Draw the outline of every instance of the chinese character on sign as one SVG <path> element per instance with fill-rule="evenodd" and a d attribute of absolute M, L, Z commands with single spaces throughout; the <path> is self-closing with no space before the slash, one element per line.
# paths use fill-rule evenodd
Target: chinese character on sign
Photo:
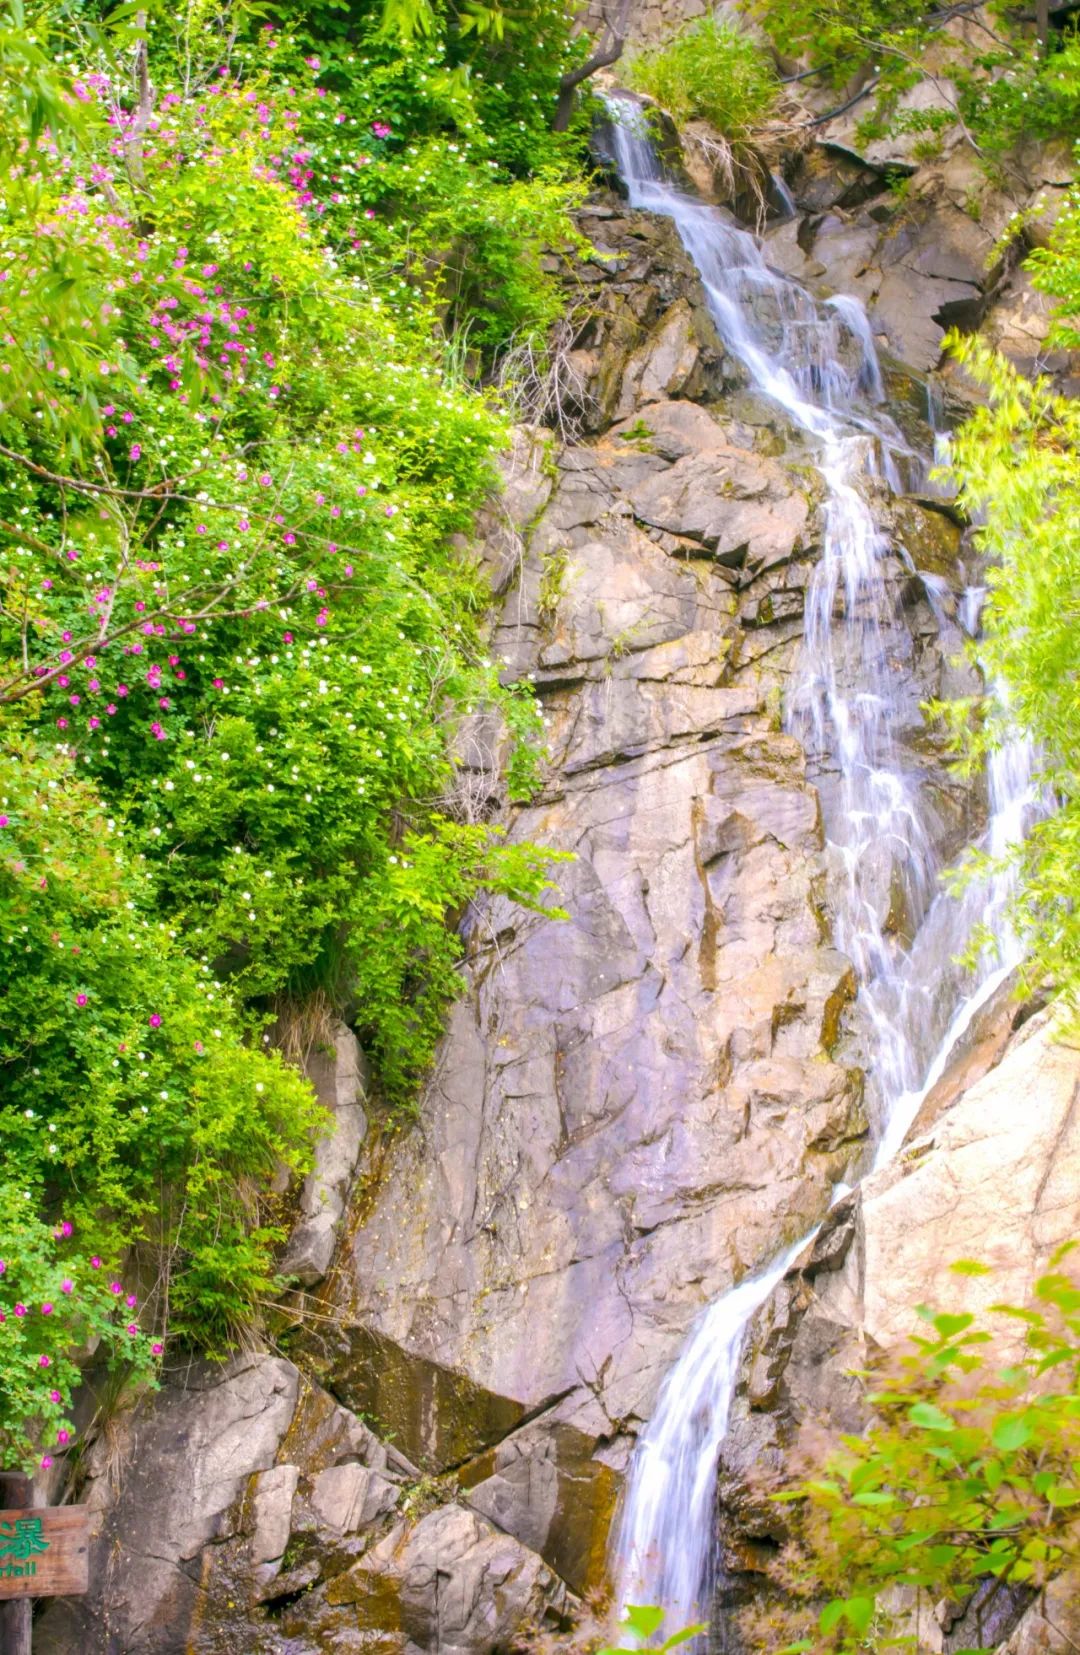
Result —
<path fill-rule="evenodd" d="M 0 1524 L 0 1562 L 24 1562 L 47 1551 L 50 1543 L 43 1536 L 43 1526 L 41 1518 L 30 1517 Z"/>

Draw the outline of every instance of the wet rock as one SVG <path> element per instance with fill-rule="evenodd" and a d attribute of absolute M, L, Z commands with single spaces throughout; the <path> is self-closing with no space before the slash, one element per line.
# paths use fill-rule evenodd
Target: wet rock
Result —
<path fill-rule="evenodd" d="M 597 1454 L 603 1443 L 596 1435 L 560 1421 L 557 1408 L 549 1417 L 524 1427 L 460 1472 L 458 1481 L 468 1505 L 546 1558 L 562 1580 L 578 1595 L 597 1590 L 604 1578 L 607 1546 L 621 1480 Z"/>
<path fill-rule="evenodd" d="M 425 1471 L 441 1471 L 473 1456 L 520 1425 L 526 1411 L 520 1402 L 492 1391 L 462 1373 L 433 1360 L 409 1352 L 367 1327 L 350 1326 L 334 1339 L 334 1389 L 352 1411 L 377 1421 L 379 1435 L 396 1443 L 409 1459 Z"/>
<path fill-rule="evenodd" d="M 733 1602 L 747 1589 L 747 1551 L 769 1521 L 763 1489 L 799 1458 L 804 1432 L 820 1446 L 821 1430 L 860 1431 L 866 1419 L 860 1386 L 851 1376 L 878 1353 L 899 1347 L 916 1327 L 915 1306 L 981 1312 L 997 1301 L 1022 1305 L 1053 1248 L 1074 1235 L 1078 1216 L 1076 1181 L 1080 1165 L 1080 1054 L 1062 1039 L 1051 1009 L 1033 1016 L 1000 1048 L 994 1028 L 1002 1008 L 989 1014 L 990 1030 L 960 1058 L 971 1084 L 959 1091 L 954 1078 L 936 1106 L 925 1111 L 905 1148 L 889 1166 L 874 1174 L 831 1216 L 810 1257 L 794 1267 L 751 1329 L 720 1478 L 721 1529 L 733 1570 L 727 1593 Z M 946 1649 L 998 1641 L 1010 1628 L 977 1629 L 974 1608 L 940 1646 Z M 1051 1647 L 1033 1612 L 1008 1649 Z M 960 1280 L 949 1268 L 958 1258 L 976 1258 L 991 1267 L 991 1275 Z M 1004 1358 L 1016 1331 L 996 1320 Z M 1014 1622 L 1024 1605 L 1013 1604 Z"/>
<path fill-rule="evenodd" d="M 785 561 L 804 543 L 809 510 L 805 495 L 792 490 L 790 478 L 777 463 L 736 450 L 715 448 L 704 455 L 688 455 L 663 472 L 652 475 L 628 493 L 634 514 L 646 524 L 699 541 L 718 561 L 762 567 Z"/>

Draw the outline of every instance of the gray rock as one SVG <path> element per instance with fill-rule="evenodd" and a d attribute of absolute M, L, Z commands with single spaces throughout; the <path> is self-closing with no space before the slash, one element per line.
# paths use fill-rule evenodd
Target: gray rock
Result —
<path fill-rule="evenodd" d="M 254 1517 L 254 1527 L 250 1545 L 252 1562 L 258 1565 L 279 1561 L 285 1552 L 292 1526 L 293 1501 L 299 1479 L 299 1469 L 295 1465 L 281 1464 L 257 1475 L 253 1480 L 251 1498 Z"/>
<path fill-rule="evenodd" d="M 720 561 L 766 566 L 787 560 L 804 542 L 808 519 L 807 497 L 793 489 L 790 478 L 777 463 L 739 450 L 715 447 L 705 455 L 691 454 L 630 490 L 629 499 L 635 515 L 645 523 L 698 541 Z"/>
<path fill-rule="evenodd" d="M 365 1079 L 364 1061 L 354 1033 L 341 1022 L 333 1029 L 334 1052 L 315 1051 L 307 1062 L 307 1070 L 320 1101 L 332 1114 L 332 1127 L 316 1144 L 313 1168 L 304 1181 L 299 1202 L 301 1217 L 292 1232 L 279 1266 L 282 1273 L 296 1278 L 305 1286 L 314 1284 L 326 1274 L 334 1251 L 338 1225 L 342 1217 L 366 1130 L 366 1118 L 362 1104 Z"/>
<path fill-rule="evenodd" d="M 202 1594 L 200 1558 L 206 1546 L 238 1535 L 241 1522 L 239 1504 L 252 1476 L 270 1471 L 296 1406 L 299 1376 L 293 1364 L 271 1356 L 242 1357 L 222 1368 L 202 1363 L 118 1417 L 112 1432 L 90 1451 L 85 1502 L 91 1510 L 91 1591 L 84 1597 L 56 1601 L 35 1624 L 35 1646 L 47 1655 L 74 1655 L 75 1650 L 116 1649 L 135 1655 L 180 1655 L 189 1648 L 187 1631 Z M 276 1544 L 281 1532 L 281 1503 L 290 1478 L 270 1482 L 264 1507 L 267 1538 Z M 118 1488 L 114 1464 L 123 1467 Z"/>
<path fill-rule="evenodd" d="M 515 1635 L 527 1629 L 559 1624 L 570 1604 L 565 1588 L 534 1554 L 463 1507 L 451 1505 L 431 1513 L 413 1526 L 401 1523 L 348 1571 L 335 1579 L 326 1593 L 329 1604 L 350 1606 L 358 1626 L 376 1633 L 399 1628 L 408 1641 L 405 1647 L 434 1655 L 469 1655 L 508 1647 Z"/>
<path fill-rule="evenodd" d="M 400 1489 L 370 1467 L 359 1465 L 342 1465 L 327 1468 L 314 1478 L 309 1497 L 312 1510 L 321 1525 L 344 1532 L 353 1532 L 367 1528 L 392 1510 L 400 1497 Z"/>

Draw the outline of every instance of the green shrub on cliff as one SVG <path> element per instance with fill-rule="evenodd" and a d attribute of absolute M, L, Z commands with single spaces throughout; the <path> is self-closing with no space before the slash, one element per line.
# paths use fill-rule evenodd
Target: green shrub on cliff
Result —
<path fill-rule="evenodd" d="M 728 141 L 742 140 L 772 115 L 780 88 L 769 58 L 748 35 L 726 20 L 711 15 L 686 25 L 662 45 L 641 48 L 628 56 L 623 72 L 627 84 L 653 97 L 680 124 L 692 118 L 704 118 Z"/>
<path fill-rule="evenodd" d="M 1015 918 L 1030 951 L 1025 974 L 1034 983 L 1049 974 L 1074 1013 L 1080 1013 L 1080 911 L 1075 898 L 1080 879 L 1080 634 L 1076 623 L 1080 580 L 1080 403 L 1054 393 L 1047 380 L 1027 380 L 975 337 L 953 337 L 952 352 L 986 393 L 986 401 L 953 436 L 949 466 L 959 486 L 959 503 L 976 523 L 975 538 L 988 564 L 982 638 L 969 651 L 1001 692 L 986 716 L 975 717 L 968 702 L 936 708 L 952 727 L 958 751 L 975 767 L 1019 733 L 1032 741 L 1045 810 L 1014 855 L 1021 876 Z M 1053 342 L 1074 347 L 1080 338 L 1080 198 L 1075 191 L 1048 246 L 1031 255 L 1034 282 L 1057 301 Z"/>
<path fill-rule="evenodd" d="M 545 905 L 549 857 L 509 844 L 463 805 L 453 758 L 455 732 L 474 711 L 502 715 L 510 753 L 508 787 L 527 788 L 540 715 L 522 689 L 505 690 L 484 650 L 486 584 L 467 540 L 507 424 L 489 397 L 447 368 L 449 340 L 479 346 L 479 361 L 512 334 L 542 332 L 553 313 L 540 251 L 566 232 L 573 139 L 547 147 L 532 173 L 522 144 L 541 116 L 480 87 L 485 52 L 431 34 L 415 48 L 375 38 L 382 11 L 353 9 L 325 50 L 265 21 L 261 7 L 45 5 L 31 18 L 0 0 L 0 1183 L 19 1190 L 18 1210 L 0 1210 L 0 1455 L 52 1448 L 65 1397 L 24 1387 L 29 1356 L 58 1358 L 85 1316 L 98 1319 L 93 1256 L 137 1281 L 137 1335 L 93 1323 L 121 1360 L 167 1334 L 185 1344 L 224 1348 L 278 1287 L 273 1262 L 284 1213 L 268 1191 L 282 1167 L 299 1173 L 322 1121 L 306 1082 L 269 1049 L 270 1031 L 322 1026 L 347 1011 L 367 1047 L 384 1103 L 407 1107 L 429 1063 L 465 949 L 454 925 L 487 890 Z M 69 1317 L 48 1271 L 63 1270 L 91 1296 Z M 30 1296 L 56 1351 L 26 1344 Z M 516 72 L 548 84 L 539 47 Z M 58 1259 L 44 1258 L 41 1241 L 59 1226 Z"/>
<path fill-rule="evenodd" d="M 913 1339 L 911 1353 L 865 1375 L 871 1423 L 862 1435 L 849 1435 L 798 1485 L 773 1496 L 788 1508 L 790 1538 L 772 1574 L 776 1591 L 772 1609 L 747 1614 L 753 1647 L 852 1654 L 869 1648 L 924 1647 L 912 1628 L 913 1613 L 928 1617 L 943 1599 L 962 1610 L 978 1592 L 981 1612 L 988 1616 L 995 1596 L 1010 1589 L 1035 1593 L 1057 1573 L 1080 1560 L 1080 1287 L 1065 1265 L 1074 1243 L 1059 1250 L 1035 1285 L 1030 1306 L 994 1305 L 995 1333 L 970 1315 L 919 1310 L 927 1331 Z M 1005 1368 L 991 1366 L 992 1340 L 1003 1335 L 1020 1345 Z M 967 1260 L 953 1267 L 960 1274 L 988 1274 L 985 1267 Z"/>

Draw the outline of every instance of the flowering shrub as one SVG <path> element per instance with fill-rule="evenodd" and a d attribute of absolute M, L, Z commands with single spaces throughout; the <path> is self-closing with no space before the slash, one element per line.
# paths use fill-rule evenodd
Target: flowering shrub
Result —
<path fill-rule="evenodd" d="M 210 970 L 180 950 L 175 929 L 153 917 L 153 885 L 121 819 L 108 817 L 91 784 L 75 775 L 71 756 L 10 739 L 0 754 L 0 930 L 5 950 L 5 992 L 0 1001 L 0 1052 L 4 1081 L 4 1177 L 31 1196 L 35 1212 L 46 1205 L 74 1224 L 83 1247 L 119 1263 L 132 1243 L 153 1244 L 143 1270 L 152 1325 L 223 1340 L 272 1284 L 272 1228 L 256 1224 L 255 1247 L 242 1243 L 258 1206 L 249 1190 L 269 1181 L 280 1164 L 301 1172 L 321 1115 L 306 1085 L 276 1054 L 244 1044 L 245 1024 Z M 197 1262 L 204 1275 L 211 1263 L 217 1284 L 212 1305 L 189 1273 Z M 0 1212 L 0 1249 L 12 1250 L 7 1207 Z"/>
<path fill-rule="evenodd" d="M 76 1435 L 71 1416 L 72 1393 L 80 1378 L 75 1354 L 92 1349 L 109 1353 L 135 1382 L 152 1383 L 162 1344 L 142 1332 L 137 1294 L 127 1290 L 98 1254 L 84 1255 L 72 1238 L 74 1226 L 66 1218 L 52 1229 L 35 1215 L 31 1192 L 0 1183 L 0 1206 L 4 1212 L 0 1261 L 0 1467 L 17 1467 L 32 1463 L 48 1471 L 56 1453 L 66 1451 Z"/>
<path fill-rule="evenodd" d="M 175 25 L 164 7 L 93 24 L 99 6 L 48 7 L 30 22 L 0 0 L 0 149 L 6 168 L 0 252 L 0 1088 L 4 1179 L 19 1195 L 0 1212 L 0 1248 L 25 1299 L 51 1303 L 59 1356 L 94 1338 L 141 1375 L 166 1338 L 222 1349 L 273 1290 L 281 1215 L 266 1192 L 281 1168 L 302 1173 L 322 1119 L 306 1084 L 270 1047 L 270 1024 L 310 1002 L 352 1016 L 388 1104 L 406 1104 L 430 1059 L 464 946 L 446 923 L 486 889 L 543 907 L 550 857 L 453 816 L 455 726 L 477 710 L 504 714 L 510 791 L 531 785 L 540 715 L 522 687 L 503 688 L 482 644 L 487 585 L 467 541 L 508 431 L 496 406 L 448 366 L 450 334 L 489 358 L 513 331 L 544 328 L 554 301 L 540 252 L 564 234 L 573 140 L 544 139 L 534 177 L 527 146 L 545 130 L 569 36 L 564 12 L 540 7 L 559 41 L 521 55 L 444 25 L 400 49 L 355 15 L 327 47 L 192 0 Z M 50 1355 L 9 1318 L 0 1328 L 3 1452 L 16 1459 L 45 1448 L 66 1406 L 26 1382 L 28 1357 Z M 138 1317 L 112 1325 L 93 1258 L 140 1282 Z M 74 1226 L 53 1258 L 45 1244 L 59 1221 Z M 81 1289 L 60 1297 L 53 1264 Z"/>

